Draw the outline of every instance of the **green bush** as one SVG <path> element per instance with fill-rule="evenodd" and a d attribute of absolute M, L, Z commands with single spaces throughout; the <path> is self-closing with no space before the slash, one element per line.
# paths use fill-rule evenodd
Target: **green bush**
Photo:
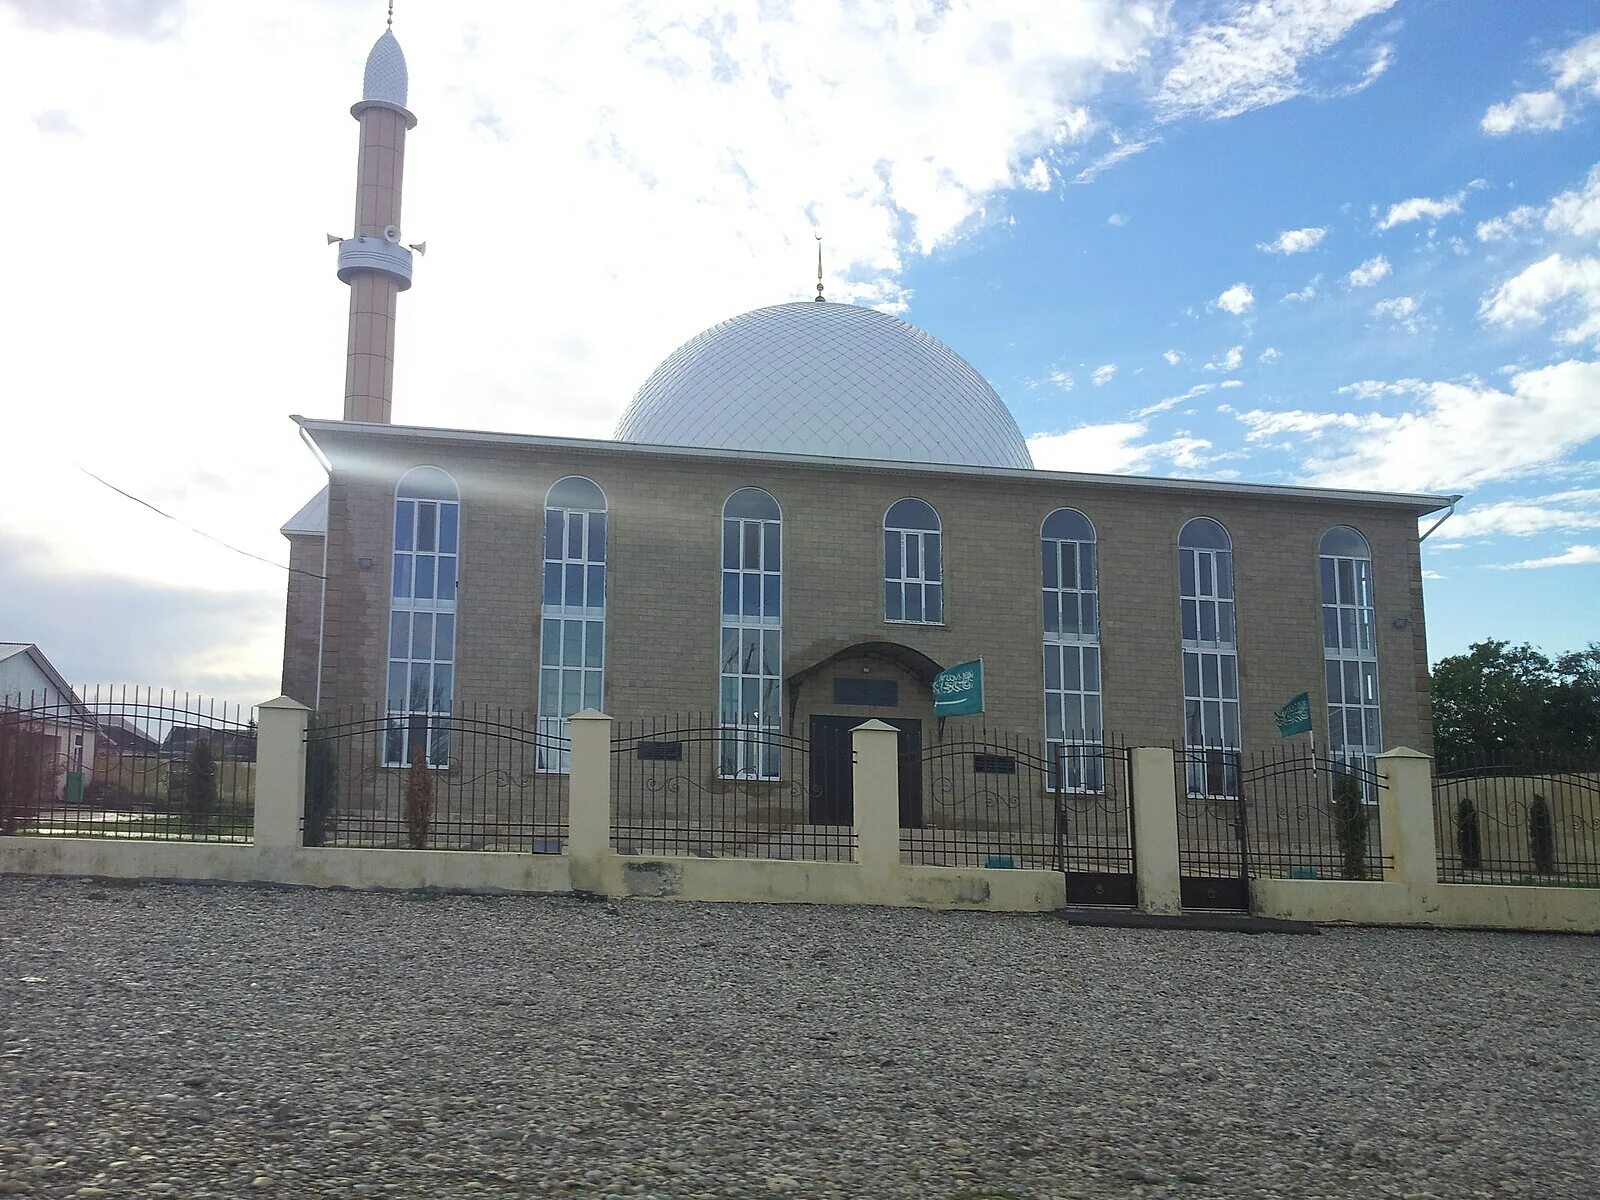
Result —
<path fill-rule="evenodd" d="M 1359 780 L 1352 774 L 1342 773 L 1337 776 L 1334 786 L 1334 811 L 1337 839 L 1341 853 L 1341 878 L 1348 880 L 1363 880 L 1367 878 L 1368 837 L 1370 825 L 1370 817 Z"/>
<path fill-rule="evenodd" d="M 1455 831 L 1457 848 L 1462 867 L 1468 870 L 1479 870 L 1482 865 L 1482 837 L 1478 814 L 1473 800 L 1465 795 L 1459 802 L 1455 814 Z"/>
<path fill-rule="evenodd" d="M 408 833 L 408 845 L 414 849 L 426 849 L 435 805 L 434 782 L 427 762 L 425 738 L 414 736 L 411 760 L 407 773 L 404 796 L 404 812 Z"/>
<path fill-rule="evenodd" d="M 1542 874 L 1554 874 L 1556 869 L 1555 854 L 1554 824 L 1551 809 L 1544 796 L 1536 793 L 1530 806 L 1528 817 L 1528 833 L 1530 854 L 1536 871 Z"/>
<path fill-rule="evenodd" d="M 313 716 L 307 741 L 304 820 L 303 841 L 306 846 L 321 846 L 325 844 L 334 820 L 338 802 L 338 777 L 336 756 L 331 742 L 324 737 L 319 737 L 315 719 Z"/>
<path fill-rule="evenodd" d="M 213 749 L 209 738 L 202 737 L 195 741 L 189 753 L 182 781 L 182 809 L 189 828 L 199 833 L 207 832 L 217 799 L 217 770 Z"/>

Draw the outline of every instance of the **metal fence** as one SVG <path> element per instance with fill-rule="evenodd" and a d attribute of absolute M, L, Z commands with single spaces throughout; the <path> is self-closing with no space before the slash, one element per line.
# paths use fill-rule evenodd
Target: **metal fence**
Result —
<path fill-rule="evenodd" d="M 249 842 L 253 831 L 256 730 L 254 708 L 191 694 L 137 686 L 103 685 L 0 696 L 0 834 L 31 836 L 106 837 L 117 839 Z"/>
<path fill-rule="evenodd" d="M 1128 750 L 1108 739 L 1045 743 L 1024 735 L 970 726 L 947 726 L 940 738 L 901 760 L 901 778 L 914 777 L 913 802 L 902 801 L 902 860 L 925 865 L 1044 869 L 1132 875 L 1132 836 L 1127 804 Z"/>
<path fill-rule="evenodd" d="M 356 706 L 313 715 L 306 737 L 306 804 L 303 826 L 304 844 L 328 846 L 561 853 L 567 832 L 567 739 L 540 732 L 533 715 L 494 704 L 460 705 L 455 713 L 418 718 L 392 715 L 383 706 Z M 409 745 L 414 752 L 408 764 L 404 750 Z"/>
<path fill-rule="evenodd" d="M 831 763 L 816 760 L 811 742 L 770 729 L 724 728 L 705 715 L 616 721 L 611 744 L 612 794 L 611 842 L 619 854 L 825 861 L 851 861 L 857 841 L 846 797 L 836 791 L 848 787 L 851 763 L 848 750 L 833 767 L 833 779 L 823 779 Z"/>
<path fill-rule="evenodd" d="M 1384 854 L 1377 796 L 1386 786 L 1373 770 L 1338 759 L 1312 756 L 1287 748 L 1253 754 L 1240 774 L 1249 874 L 1255 878 L 1343 879 L 1348 880 L 1380 879 L 1393 859 Z"/>
<path fill-rule="evenodd" d="M 1519 753 L 1473 757 L 1442 764 L 1434 779 L 1434 809 L 1440 879 L 1444 882 L 1583 887 L 1600 887 L 1600 760 Z"/>

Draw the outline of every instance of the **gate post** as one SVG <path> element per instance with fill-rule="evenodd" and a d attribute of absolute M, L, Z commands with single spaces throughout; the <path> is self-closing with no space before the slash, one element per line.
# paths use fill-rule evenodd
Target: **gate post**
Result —
<path fill-rule="evenodd" d="M 285 695 L 258 705 L 253 836 L 254 845 L 259 848 L 299 847 L 303 844 L 302 825 L 305 801 L 306 747 L 305 742 L 310 713 L 307 707 Z"/>
<path fill-rule="evenodd" d="M 1378 789 L 1380 835 L 1384 849 L 1392 856 L 1393 866 L 1384 881 L 1433 887 L 1439 881 L 1432 783 L 1432 761 L 1430 757 L 1410 748 L 1398 747 L 1377 756 L 1378 773 L 1385 786 Z"/>
<path fill-rule="evenodd" d="M 593 709 L 588 709 L 569 717 L 570 769 L 568 780 L 568 835 L 565 848 L 573 891 L 604 893 L 604 860 L 610 850 L 611 814 L 611 717 Z"/>
<path fill-rule="evenodd" d="M 899 870 L 900 860 L 898 730 L 881 720 L 870 719 L 852 729 L 853 765 L 854 821 L 857 837 L 857 862 L 868 877 L 868 887 L 886 887 L 891 876 Z"/>
<path fill-rule="evenodd" d="M 1146 913 L 1168 915 L 1180 912 L 1180 881 L 1174 752 L 1167 747 L 1136 747 L 1131 752 L 1132 794 L 1135 870 L 1138 909 Z"/>

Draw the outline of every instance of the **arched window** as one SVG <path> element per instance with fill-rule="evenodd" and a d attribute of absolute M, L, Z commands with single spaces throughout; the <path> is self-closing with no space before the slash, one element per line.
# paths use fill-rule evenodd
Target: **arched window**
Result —
<path fill-rule="evenodd" d="M 600 486 L 585 477 L 571 476 L 557 481 L 546 495 L 542 562 L 539 699 L 539 732 L 549 739 L 568 737 L 568 719 L 580 710 L 603 707 L 606 566 L 608 534 L 606 498 Z M 566 772 L 569 768 L 568 753 L 548 754 L 542 745 L 537 759 L 540 769 Z"/>
<path fill-rule="evenodd" d="M 781 759 L 776 736 L 780 726 L 782 562 L 781 513 L 777 501 L 763 489 L 747 487 L 734 492 L 725 503 L 722 521 L 722 553 L 719 771 L 724 777 L 778 779 Z"/>
<path fill-rule="evenodd" d="M 1100 747 L 1102 723 L 1097 551 L 1095 530 L 1089 519 L 1076 509 L 1064 508 L 1050 513 L 1041 526 L 1041 547 L 1044 624 L 1044 685 L 1047 745 L 1050 763 L 1049 786 L 1058 791 L 1100 791 L 1104 785 Z"/>
<path fill-rule="evenodd" d="M 391 580 L 391 604 L 386 705 L 389 718 L 384 750 L 385 766 L 409 766 L 417 749 L 422 748 L 429 766 L 446 766 L 450 752 L 448 720 L 453 708 L 459 542 L 459 492 L 453 479 L 438 467 L 418 466 L 402 477 L 396 490 Z"/>
<path fill-rule="evenodd" d="M 1196 517 L 1184 525 L 1179 538 L 1180 614 L 1185 711 L 1184 722 L 1188 793 L 1194 796 L 1237 797 L 1239 792 L 1240 713 L 1233 560 L 1230 536 L 1222 525 L 1209 517 Z"/>
<path fill-rule="evenodd" d="M 884 614 L 886 622 L 942 624 L 944 617 L 940 520 L 934 508 L 920 498 L 903 498 L 889 507 L 884 518 Z"/>
<path fill-rule="evenodd" d="M 1381 751 L 1380 698 L 1376 644 L 1371 550 L 1365 538 L 1353 528 L 1338 525 L 1325 533 L 1318 548 L 1326 687 L 1329 721 L 1330 756 L 1372 773 L 1375 769 L 1375 758 Z"/>

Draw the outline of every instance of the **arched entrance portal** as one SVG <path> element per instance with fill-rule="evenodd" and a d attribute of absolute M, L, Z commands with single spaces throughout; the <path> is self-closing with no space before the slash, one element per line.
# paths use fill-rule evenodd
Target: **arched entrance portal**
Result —
<path fill-rule="evenodd" d="M 922 651 L 897 643 L 866 641 L 842 649 L 785 678 L 789 733 L 810 738 L 812 822 L 818 824 L 851 824 L 854 818 L 852 729 L 873 717 L 897 728 L 901 763 L 899 805 L 902 828 L 918 828 L 922 825 L 921 748 L 933 725 L 932 681 L 942 668 Z"/>

